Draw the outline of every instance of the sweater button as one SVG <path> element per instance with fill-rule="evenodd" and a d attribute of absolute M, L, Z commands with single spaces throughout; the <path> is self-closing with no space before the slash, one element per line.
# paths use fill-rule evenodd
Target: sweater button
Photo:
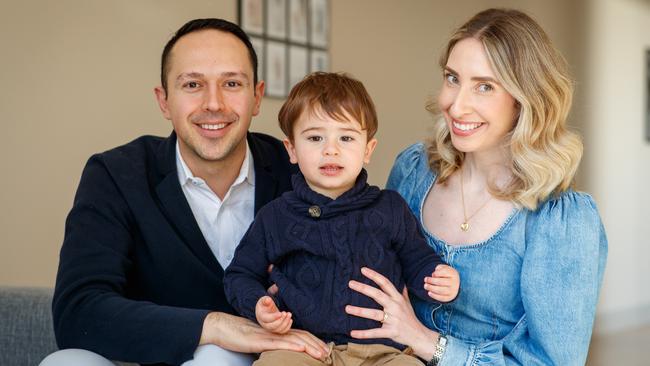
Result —
<path fill-rule="evenodd" d="M 314 218 L 319 218 L 321 215 L 321 210 L 319 206 L 314 205 L 314 206 L 309 207 L 308 211 L 310 216 Z"/>

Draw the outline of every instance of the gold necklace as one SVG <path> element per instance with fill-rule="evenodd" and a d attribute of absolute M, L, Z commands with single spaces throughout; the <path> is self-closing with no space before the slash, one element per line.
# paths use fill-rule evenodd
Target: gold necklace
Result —
<path fill-rule="evenodd" d="M 491 195 L 473 214 L 468 217 L 466 211 L 464 196 L 463 176 L 463 172 L 462 167 L 460 171 L 461 177 L 460 176 L 461 192 L 461 197 L 463 209 L 464 222 L 460 225 L 460 229 L 465 232 L 469 231 L 470 227 L 468 221 L 473 217 L 483 208 L 487 205 L 488 202 L 492 199 Z"/>

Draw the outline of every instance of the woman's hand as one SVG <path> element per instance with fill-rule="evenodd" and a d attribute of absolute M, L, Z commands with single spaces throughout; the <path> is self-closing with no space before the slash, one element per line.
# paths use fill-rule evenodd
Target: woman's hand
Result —
<path fill-rule="evenodd" d="M 373 299 L 384 308 L 381 310 L 347 305 L 345 310 L 348 314 L 382 322 L 382 327 L 368 330 L 352 330 L 351 336 L 358 339 L 377 338 L 388 338 L 398 343 L 409 346 L 413 349 L 414 353 L 423 359 L 429 360 L 433 355 L 439 334 L 427 328 L 417 319 L 410 302 L 406 287 L 401 294 L 386 277 L 364 266 L 361 270 L 363 275 L 378 285 L 380 289 L 355 281 L 348 282 L 350 288 Z"/>

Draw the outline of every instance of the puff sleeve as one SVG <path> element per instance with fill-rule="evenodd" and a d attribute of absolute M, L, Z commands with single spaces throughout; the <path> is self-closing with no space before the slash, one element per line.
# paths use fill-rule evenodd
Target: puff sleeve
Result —
<path fill-rule="evenodd" d="M 583 365 L 586 360 L 598 295 L 602 279 L 607 253 L 607 238 L 596 207 L 590 195 L 569 191 L 543 204 L 535 211 L 528 213 L 526 224 L 526 247 L 519 281 L 525 313 L 510 333 L 501 340 L 476 344 L 467 343 L 453 337 L 449 337 L 446 351 L 440 366 L 467 364 L 482 365 Z"/>

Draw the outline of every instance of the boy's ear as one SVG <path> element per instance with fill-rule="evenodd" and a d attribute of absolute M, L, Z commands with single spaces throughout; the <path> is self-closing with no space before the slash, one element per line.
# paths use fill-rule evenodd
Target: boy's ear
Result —
<path fill-rule="evenodd" d="M 370 159 L 376 147 L 378 141 L 374 138 L 367 142 L 364 157 L 364 163 L 367 164 L 370 162 Z"/>
<path fill-rule="evenodd" d="M 297 164 L 298 162 L 297 156 L 295 150 L 295 148 L 289 138 L 285 138 L 283 141 L 284 146 L 288 153 L 290 158 L 290 162 L 293 164 Z"/>

